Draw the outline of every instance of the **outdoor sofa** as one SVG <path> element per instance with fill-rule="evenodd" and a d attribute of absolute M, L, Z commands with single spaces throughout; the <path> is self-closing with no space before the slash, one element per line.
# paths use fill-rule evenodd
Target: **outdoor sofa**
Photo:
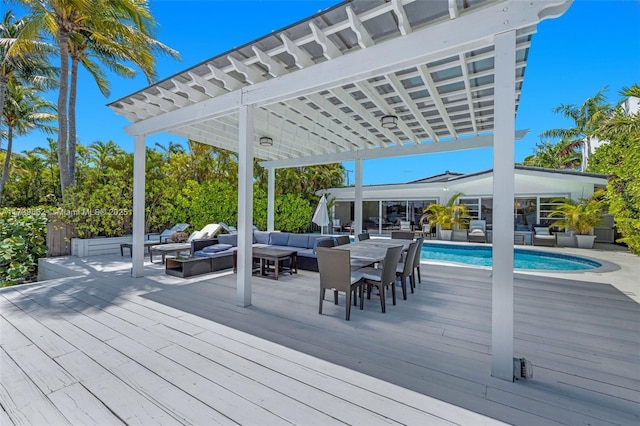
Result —
<path fill-rule="evenodd" d="M 297 268 L 312 271 L 318 271 L 317 255 L 316 251 L 317 241 L 327 239 L 332 239 L 333 237 L 325 235 L 315 234 L 298 234 L 283 232 L 253 231 L 253 247 L 266 247 L 287 250 L 297 250 Z M 217 239 L 213 240 L 194 242 L 193 253 L 194 257 L 205 257 L 211 259 L 211 272 L 219 270 L 231 268 L 233 264 L 233 254 L 237 249 L 237 234 L 223 234 L 218 236 Z"/>

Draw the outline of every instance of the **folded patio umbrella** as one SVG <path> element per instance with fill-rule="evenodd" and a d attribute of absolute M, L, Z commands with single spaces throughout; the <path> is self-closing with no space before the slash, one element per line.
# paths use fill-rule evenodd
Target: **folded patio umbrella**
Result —
<path fill-rule="evenodd" d="M 315 211 L 313 217 L 311 221 L 321 227 L 321 233 L 323 233 L 324 227 L 329 225 L 330 222 L 327 204 L 327 200 L 323 194 Z"/>

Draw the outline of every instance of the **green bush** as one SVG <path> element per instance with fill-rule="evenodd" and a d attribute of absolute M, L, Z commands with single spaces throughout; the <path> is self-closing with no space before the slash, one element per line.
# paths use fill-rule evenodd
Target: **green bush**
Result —
<path fill-rule="evenodd" d="M 313 209 L 308 200 L 302 198 L 296 194 L 289 193 L 275 199 L 275 229 L 293 233 L 306 232 L 311 223 L 313 213 Z"/>
<path fill-rule="evenodd" d="M 93 238 L 97 236 L 114 237 L 130 234 L 132 229 L 132 199 L 131 192 L 118 186 L 105 184 L 93 186 L 76 186 L 68 188 L 65 194 L 63 202 L 57 210 L 58 215 L 64 222 L 74 226 L 78 238 Z"/>
<path fill-rule="evenodd" d="M 37 279 L 37 259 L 44 256 L 47 250 L 46 243 L 46 236 L 48 219 L 45 211 L 41 209 L 10 209 L 0 209 L 0 286 L 4 287 L 16 284 L 34 281 Z"/>

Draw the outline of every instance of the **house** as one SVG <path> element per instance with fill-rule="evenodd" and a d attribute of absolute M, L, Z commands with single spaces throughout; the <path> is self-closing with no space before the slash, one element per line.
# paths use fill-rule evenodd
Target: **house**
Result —
<path fill-rule="evenodd" d="M 399 227 L 400 220 L 411 221 L 414 226 L 418 225 L 424 209 L 432 203 L 446 204 L 455 193 L 462 193 L 458 202 L 467 205 L 471 218 L 486 220 L 488 230 L 493 226 L 493 170 L 489 169 L 475 173 L 465 174 L 448 171 L 441 174 L 402 184 L 396 184 L 364 186 L 362 190 L 363 229 L 376 234 L 386 234 Z M 606 175 L 565 170 L 557 170 L 515 165 L 515 194 L 513 207 L 514 231 L 525 234 L 528 242 L 534 224 L 550 224 L 555 220 L 548 215 L 554 210 L 558 198 L 569 198 L 574 200 L 590 197 L 597 189 L 606 187 L 607 181 Z M 355 187 L 329 188 L 330 197 L 335 198 L 334 217 L 344 224 L 354 222 Z M 613 242 L 613 225 L 596 229 L 599 242 Z"/>

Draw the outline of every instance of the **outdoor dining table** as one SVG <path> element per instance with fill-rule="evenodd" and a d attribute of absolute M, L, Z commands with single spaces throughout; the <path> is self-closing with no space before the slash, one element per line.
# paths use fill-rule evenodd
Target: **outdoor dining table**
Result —
<path fill-rule="evenodd" d="M 333 247 L 333 249 L 350 251 L 350 256 L 352 260 L 352 264 L 367 266 L 366 263 L 371 264 L 383 261 L 386 255 L 386 252 L 389 247 L 403 246 L 403 252 L 409 249 L 409 245 L 414 241 L 410 240 L 390 239 L 382 239 L 375 238 L 367 240 L 358 241 L 348 244 Z"/>

